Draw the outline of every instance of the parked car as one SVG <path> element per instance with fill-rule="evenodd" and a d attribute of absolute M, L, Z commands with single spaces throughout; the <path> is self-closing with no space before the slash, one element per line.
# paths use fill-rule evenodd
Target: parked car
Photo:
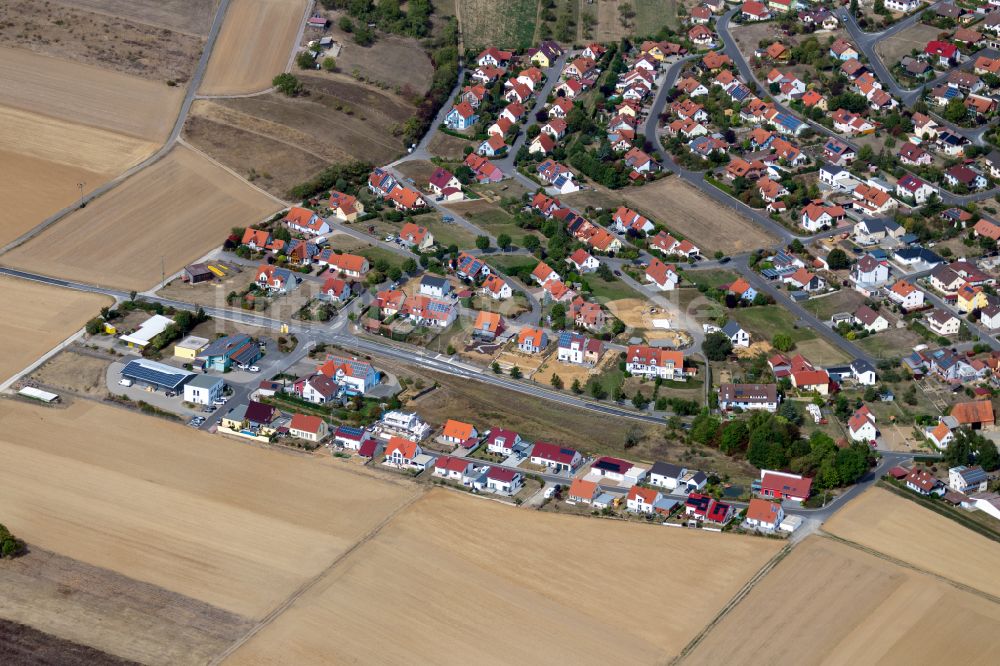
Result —
<path fill-rule="evenodd" d="M 261 372 L 259 367 L 254 365 L 255 366 L 251 366 L 248 368 L 249 372 L 253 373 L 257 373 Z"/>

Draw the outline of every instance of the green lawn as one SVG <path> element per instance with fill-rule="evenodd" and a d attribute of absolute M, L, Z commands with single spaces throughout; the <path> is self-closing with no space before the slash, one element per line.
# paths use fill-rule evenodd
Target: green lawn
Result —
<path fill-rule="evenodd" d="M 793 342 L 815 339 L 817 334 L 806 328 L 796 328 L 794 324 L 795 318 L 786 310 L 778 305 L 768 305 L 742 308 L 731 311 L 731 315 L 757 339 L 772 340 L 776 333 L 786 333 L 790 335 Z"/>
<path fill-rule="evenodd" d="M 624 372 L 619 369 L 617 363 L 599 375 L 598 374 L 597 379 L 608 393 L 608 398 L 610 398 L 614 389 L 622 386 L 625 378 Z M 652 386 L 648 391 L 648 397 L 652 395 Z M 610 350 L 608 353 L 617 353 Z"/>
<path fill-rule="evenodd" d="M 803 303 L 803 307 L 824 321 L 828 320 L 834 314 L 842 312 L 854 313 L 866 298 L 862 294 L 851 289 L 843 289 L 830 295 L 807 300 Z"/>
<path fill-rule="evenodd" d="M 491 45 L 500 48 L 524 49 L 532 45 L 535 31 L 538 5 L 538 0 L 508 0 L 492 3 L 481 0 L 457 0 L 461 8 L 461 29 L 466 48 L 475 50 Z"/>
<path fill-rule="evenodd" d="M 514 222 L 514 218 L 501 208 L 497 207 L 479 211 L 461 212 L 462 216 L 475 225 L 490 233 L 495 237 L 505 233 L 511 237 L 515 246 L 522 247 L 523 239 L 528 234 L 536 236 L 541 242 L 542 247 L 546 247 L 547 239 L 539 231 L 522 229 Z"/>
<path fill-rule="evenodd" d="M 589 286 L 594 297 L 601 302 L 605 302 L 629 298 L 643 298 L 644 296 L 622 281 L 617 278 L 609 282 L 596 275 L 591 274 L 586 277 L 586 281 Z"/>
<path fill-rule="evenodd" d="M 652 35 L 665 25 L 676 28 L 678 24 L 676 0 L 632 0 L 636 15 L 633 21 L 635 28 L 634 32 L 638 35 Z"/>
<path fill-rule="evenodd" d="M 506 255 L 497 253 L 492 255 L 486 255 L 485 258 L 488 264 L 495 267 L 499 270 L 506 273 L 514 269 L 525 267 L 532 269 L 538 264 L 539 260 L 533 257 L 525 255 Z"/>
<path fill-rule="evenodd" d="M 383 259 L 388 262 L 390 266 L 401 266 L 405 260 L 402 256 L 382 247 L 370 246 L 364 246 L 357 249 L 356 253 L 361 255 L 367 258 L 371 264 Z"/>
<path fill-rule="evenodd" d="M 447 247 L 453 244 L 460 249 L 468 249 L 475 248 L 476 235 L 458 224 L 440 222 L 439 216 L 430 217 L 421 215 L 417 223 L 428 228 L 434 237 L 436 244 Z"/>
<path fill-rule="evenodd" d="M 912 348 L 922 342 L 922 338 L 916 333 L 908 329 L 892 329 L 855 341 L 857 345 L 879 359 L 894 358 L 899 358 L 909 353 Z"/>
<path fill-rule="evenodd" d="M 739 276 L 735 273 L 730 271 L 719 269 L 708 269 L 704 270 L 681 270 L 682 280 L 686 280 L 696 286 L 704 285 L 709 288 L 717 288 L 723 285 L 727 285 L 736 280 Z"/>

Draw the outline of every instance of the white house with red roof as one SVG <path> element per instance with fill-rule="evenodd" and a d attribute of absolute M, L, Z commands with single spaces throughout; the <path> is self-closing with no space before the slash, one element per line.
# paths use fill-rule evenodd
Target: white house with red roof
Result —
<path fill-rule="evenodd" d="M 654 512 L 654 505 L 662 499 L 663 495 L 658 491 L 654 489 L 641 487 L 637 485 L 633 485 L 630 489 L 626 497 L 626 507 L 629 512 L 640 514 L 649 514 Z"/>
<path fill-rule="evenodd" d="M 864 405 L 855 411 L 848 421 L 848 429 L 850 437 L 854 441 L 866 443 L 876 441 L 878 434 L 875 415 Z"/>
<path fill-rule="evenodd" d="M 751 527 L 758 528 L 771 531 L 776 530 L 784 519 L 784 512 L 780 503 L 774 502 L 759 498 L 752 498 L 749 503 L 745 520 L 746 524 Z"/>
<path fill-rule="evenodd" d="M 803 502 L 810 496 L 812 479 L 800 475 L 770 470 L 761 470 L 759 495 L 770 498 Z"/>
<path fill-rule="evenodd" d="M 433 475 L 461 483 L 464 476 L 472 471 L 473 464 L 465 459 L 451 456 L 444 455 L 437 458 L 434 468 Z"/>
<path fill-rule="evenodd" d="M 626 233 L 630 231 L 644 236 L 653 231 L 655 228 L 654 224 L 647 218 L 635 211 L 621 205 L 613 215 L 612 220 L 615 230 L 621 233 Z"/>
<path fill-rule="evenodd" d="M 512 297 L 513 291 L 509 284 L 501 277 L 497 275 L 489 275 L 484 280 L 480 288 L 480 292 L 494 300 L 503 300 Z"/>
<path fill-rule="evenodd" d="M 924 303 L 924 293 L 907 280 L 900 279 L 888 290 L 887 294 L 890 299 L 904 309 L 909 310 L 922 307 Z"/>
<path fill-rule="evenodd" d="M 572 253 L 566 260 L 576 271 L 582 274 L 589 273 L 597 270 L 600 266 L 600 261 L 594 257 L 581 247 Z"/>
<path fill-rule="evenodd" d="M 501 428 L 492 428 L 487 432 L 484 442 L 488 452 L 498 455 L 507 456 L 511 455 L 522 442 L 520 435 L 513 431 Z"/>
<path fill-rule="evenodd" d="M 582 455 L 576 450 L 544 442 L 536 442 L 532 448 L 530 460 L 531 464 L 547 467 L 557 472 L 563 471 L 572 472 L 582 463 Z"/>
<path fill-rule="evenodd" d="M 672 264 L 666 264 L 657 258 L 653 257 L 650 262 L 646 270 L 645 275 L 646 281 L 651 282 L 656 285 L 659 290 L 663 291 L 672 290 L 676 288 L 679 281 L 679 277 L 676 271 L 676 266 Z"/>
<path fill-rule="evenodd" d="M 292 207 L 282 220 L 290 230 L 309 235 L 316 236 L 329 233 L 331 229 L 325 220 L 317 214 L 308 209 L 300 207 Z"/>
<path fill-rule="evenodd" d="M 479 67 L 494 67 L 503 68 L 508 66 L 513 56 L 512 51 L 504 51 L 492 46 L 490 46 L 482 51 L 477 57 L 476 62 Z"/>
<path fill-rule="evenodd" d="M 629 345 L 626 355 L 626 369 L 631 375 L 665 379 L 676 381 L 686 381 L 689 375 L 684 366 L 683 352 L 679 350 L 673 350 L 645 345 Z"/>
<path fill-rule="evenodd" d="M 520 472 L 502 467 L 496 466 L 491 466 L 486 476 L 487 480 L 486 486 L 486 490 L 495 494 L 511 496 L 515 494 L 523 487 L 524 477 Z"/>

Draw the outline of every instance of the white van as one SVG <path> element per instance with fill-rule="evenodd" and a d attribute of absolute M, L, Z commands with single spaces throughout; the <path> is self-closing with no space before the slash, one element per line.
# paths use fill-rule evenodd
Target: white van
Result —
<path fill-rule="evenodd" d="M 121 378 L 119 382 L 120 385 L 126 387 L 130 387 L 134 384 L 132 379 L 125 378 Z"/>

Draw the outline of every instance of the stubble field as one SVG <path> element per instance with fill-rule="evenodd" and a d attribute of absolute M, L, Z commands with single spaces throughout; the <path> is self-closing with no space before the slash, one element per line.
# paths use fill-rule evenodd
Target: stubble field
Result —
<path fill-rule="evenodd" d="M 435 489 L 400 514 L 373 539 L 359 547 L 276 620 L 231 656 L 232 664 L 353 662 L 462 664 L 471 663 L 661 663 L 676 654 L 780 547 L 776 542 L 531 512 Z M 668 563 L 681 563 L 695 585 L 678 585 Z M 392 627 L 392 640 L 372 640 L 385 627 Z M 614 561 L 613 583 L 601 573 Z M 671 607 L 685 610 L 667 619 L 662 617 Z M 639 617 L 661 617 L 663 621 L 635 621 Z M 516 640 L 503 639 L 506 632 L 516 632 Z"/>
<path fill-rule="evenodd" d="M 626 204 L 640 208 L 655 220 L 689 239 L 699 247 L 706 256 L 717 250 L 730 254 L 772 245 L 778 241 L 732 209 L 721 205 L 708 198 L 701 192 L 675 177 L 668 177 L 638 188 L 628 188 L 624 197 Z"/>
<path fill-rule="evenodd" d="M 1000 636 L 990 629 L 1000 623 L 1000 604 L 831 539 L 811 536 L 782 561 L 723 619 L 687 657 L 687 664 L 753 663 L 784 664 L 937 663 L 989 664 L 1000 647 Z"/>
<path fill-rule="evenodd" d="M 232 227 L 249 225 L 280 209 L 280 205 L 268 196 L 252 188 L 188 148 L 179 145 L 166 157 L 80 210 L 73 213 L 27 243 L 4 255 L 4 263 L 45 274 L 126 289 L 145 289 L 160 281 L 162 268 L 169 275 L 202 256 L 207 250 L 221 242 Z"/>
<path fill-rule="evenodd" d="M 87 320 L 97 315 L 101 307 L 112 304 L 112 299 L 101 295 L 77 292 L 13 278 L 0 277 L 0 285 L 5 296 L 0 302 L 0 315 L 5 323 L 0 329 L 0 347 L 5 351 L 0 357 L 0 382 L 4 382 L 14 374 L 22 370 L 82 327 Z M 1 467 L 10 467 L 6 463 Z"/>
<path fill-rule="evenodd" d="M 61 60 L 21 50 L 0 47 L 0 98 L 4 105 L 73 123 L 86 125 L 150 141 L 161 142 L 166 139 L 176 119 L 184 92 L 178 87 L 169 87 L 160 82 L 151 81 L 89 65 Z"/>
<path fill-rule="evenodd" d="M 48 216 L 77 200 L 82 192 L 88 193 L 150 155 L 157 148 L 155 143 L 96 128 L 64 122 L 49 117 L 0 106 L 0 193 L 6 213 L 0 223 L 0 246 L 13 240 L 35 226 Z"/>
<path fill-rule="evenodd" d="M 262 449 L 100 404 L 82 401 L 61 409 L 48 409 L 17 402 L 6 404 L 0 414 L 0 503 L 4 508 L 4 523 L 34 548 L 49 551 L 97 567 L 138 582 L 162 588 L 162 607 L 145 605 L 142 612 L 172 616 L 195 609 L 207 618 L 192 618 L 192 625 L 207 622 L 204 631 L 211 630 L 209 605 L 222 614 L 226 628 L 260 618 L 325 569 L 381 522 L 416 497 L 417 487 L 401 481 L 373 479 L 369 474 L 349 472 L 329 458 L 316 459 Z M 121 622 L 121 631 L 80 631 L 80 627 L 103 622 L 100 614 L 86 618 L 87 607 L 74 607 L 82 622 L 66 624 L 60 618 L 60 601 L 50 599 L 51 613 L 39 613 L 28 601 L 23 613 L 35 612 L 35 628 L 90 644 L 109 653 L 129 656 L 132 645 L 144 642 L 145 620 L 133 626 Z M 195 603 L 191 607 L 175 594 Z"/>
<path fill-rule="evenodd" d="M 269 88 L 274 77 L 285 71 L 306 7 L 306 0 L 232 0 L 210 60 L 199 92 L 204 95 L 231 95 L 257 92 Z"/>
<path fill-rule="evenodd" d="M 1000 578 L 997 574 L 997 564 L 1000 559 L 1000 545 L 959 524 L 881 488 L 872 488 L 853 501 L 826 524 L 824 529 L 839 537 L 879 551 L 911 565 L 995 596 L 1000 598 Z"/>

